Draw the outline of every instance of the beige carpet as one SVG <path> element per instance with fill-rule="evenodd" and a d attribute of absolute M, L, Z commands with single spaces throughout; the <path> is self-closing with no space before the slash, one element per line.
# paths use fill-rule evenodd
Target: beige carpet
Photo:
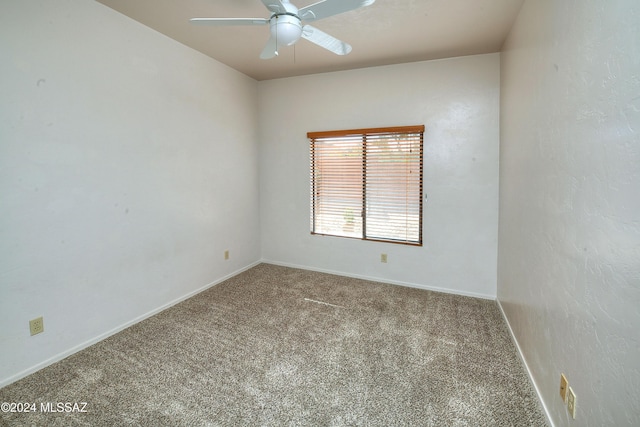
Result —
<path fill-rule="evenodd" d="M 408 288 L 271 265 L 262 264 L 64 360 L 0 390 L 0 402 L 34 402 L 39 412 L 41 402 L 87 402 L 85 413 L 0 413 L 1 425 L 74 426 L 338 426 L 351 425 L 382 426 L 545 426 L 546 422 L 495 302 Z"/>

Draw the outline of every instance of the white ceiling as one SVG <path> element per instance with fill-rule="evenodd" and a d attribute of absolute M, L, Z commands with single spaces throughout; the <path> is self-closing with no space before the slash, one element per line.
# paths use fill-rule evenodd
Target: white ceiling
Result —
<path fill-rule="evenodd" d="M 314 26 L 352 45 L 353 51 L 345 56 L 338 56 L 302 39 L 293 46 L 279 48 L 279 56 L 263 61 L 258 57 L 269 37 L 269 26 L 237 26 L 215 27 L 190 24 L 189 19 L 193 17 L 234 17 L 269 18 L 270 14 L 260 0 L 97 0 L 102 3 L 257 80 L 263 80 L 324 72 L 486 53 L 499 52 L 524 0 L 377 0 L 373 5 L 313 22 Z M 313 4 L 319 0 L 291 0 L 298 8 Z"/>

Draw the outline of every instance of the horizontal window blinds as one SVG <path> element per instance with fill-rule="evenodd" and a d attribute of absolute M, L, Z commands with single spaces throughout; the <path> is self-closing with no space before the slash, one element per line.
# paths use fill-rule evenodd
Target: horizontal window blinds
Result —
<path fill-rule="evenodd" d="M 311 157 L 311 233 L 419 245 L 422 241 L 422 202 L 423 140 L 424 126 L 363 129 L 309 133 Z"/>

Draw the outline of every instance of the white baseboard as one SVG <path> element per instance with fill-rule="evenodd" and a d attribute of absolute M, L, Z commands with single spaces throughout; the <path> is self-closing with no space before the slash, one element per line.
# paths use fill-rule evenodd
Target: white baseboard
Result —
<path fill-rule="evenodd" d="M 459 295 L 491 300 L 496 300 L 495 295 L 490 295 L 463 291 L 452 289 L 429 286 L 414 283 L 398 281 L 382 278 L 355 274 L 339 271 L 330 270 L 318 268 L 312 266 L 300 265 L 275 261 L 266 259 L 262 259 L 261 262 L 271 264 L 287 267 L 319 272 L 324 273 L 371 281 L 390 284 L 439 292 Z"/>
<path fill-rule="evenodd" d="M 7 378 L 0 380 L 0 388 L 4 387 L 44 368 L 107 338 L 127 328 L 167 309 L 189 298 L 239 274 L 261 263 L 261 261 L 257 261 L 253 263 L 216 280 L 169 302 L 110 330 L 69 349 L 58 354 L 48 359 Z"/>
<path fill-rule="evenodd" d="M 531 371 L 528 365 L 512 328 L 501 304 L 499 299 L 495 298 L 503 318 L 507 326 L 513 342 L 517 350 L 517 352 L 525 368 L 530 381 L 537 395 L 539 401 L 545 413 L 548 422 L 551 427 L 554 427 L 554 424 L 550 415 L 550 412 L 545 404 L 539 389 L 534 379 Z"/>

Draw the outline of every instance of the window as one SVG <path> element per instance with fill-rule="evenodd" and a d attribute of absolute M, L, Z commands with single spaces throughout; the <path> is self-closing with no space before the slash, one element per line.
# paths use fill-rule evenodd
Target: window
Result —
<path fill-rule="evenodd" d="M 316 132 L 309 132 L 311 165 L 310 177 L 311 195 L 311 233 L 316 234 L 418 245 L 422 245 L 422 190 L 424 125 L 417 126 Z"/>

